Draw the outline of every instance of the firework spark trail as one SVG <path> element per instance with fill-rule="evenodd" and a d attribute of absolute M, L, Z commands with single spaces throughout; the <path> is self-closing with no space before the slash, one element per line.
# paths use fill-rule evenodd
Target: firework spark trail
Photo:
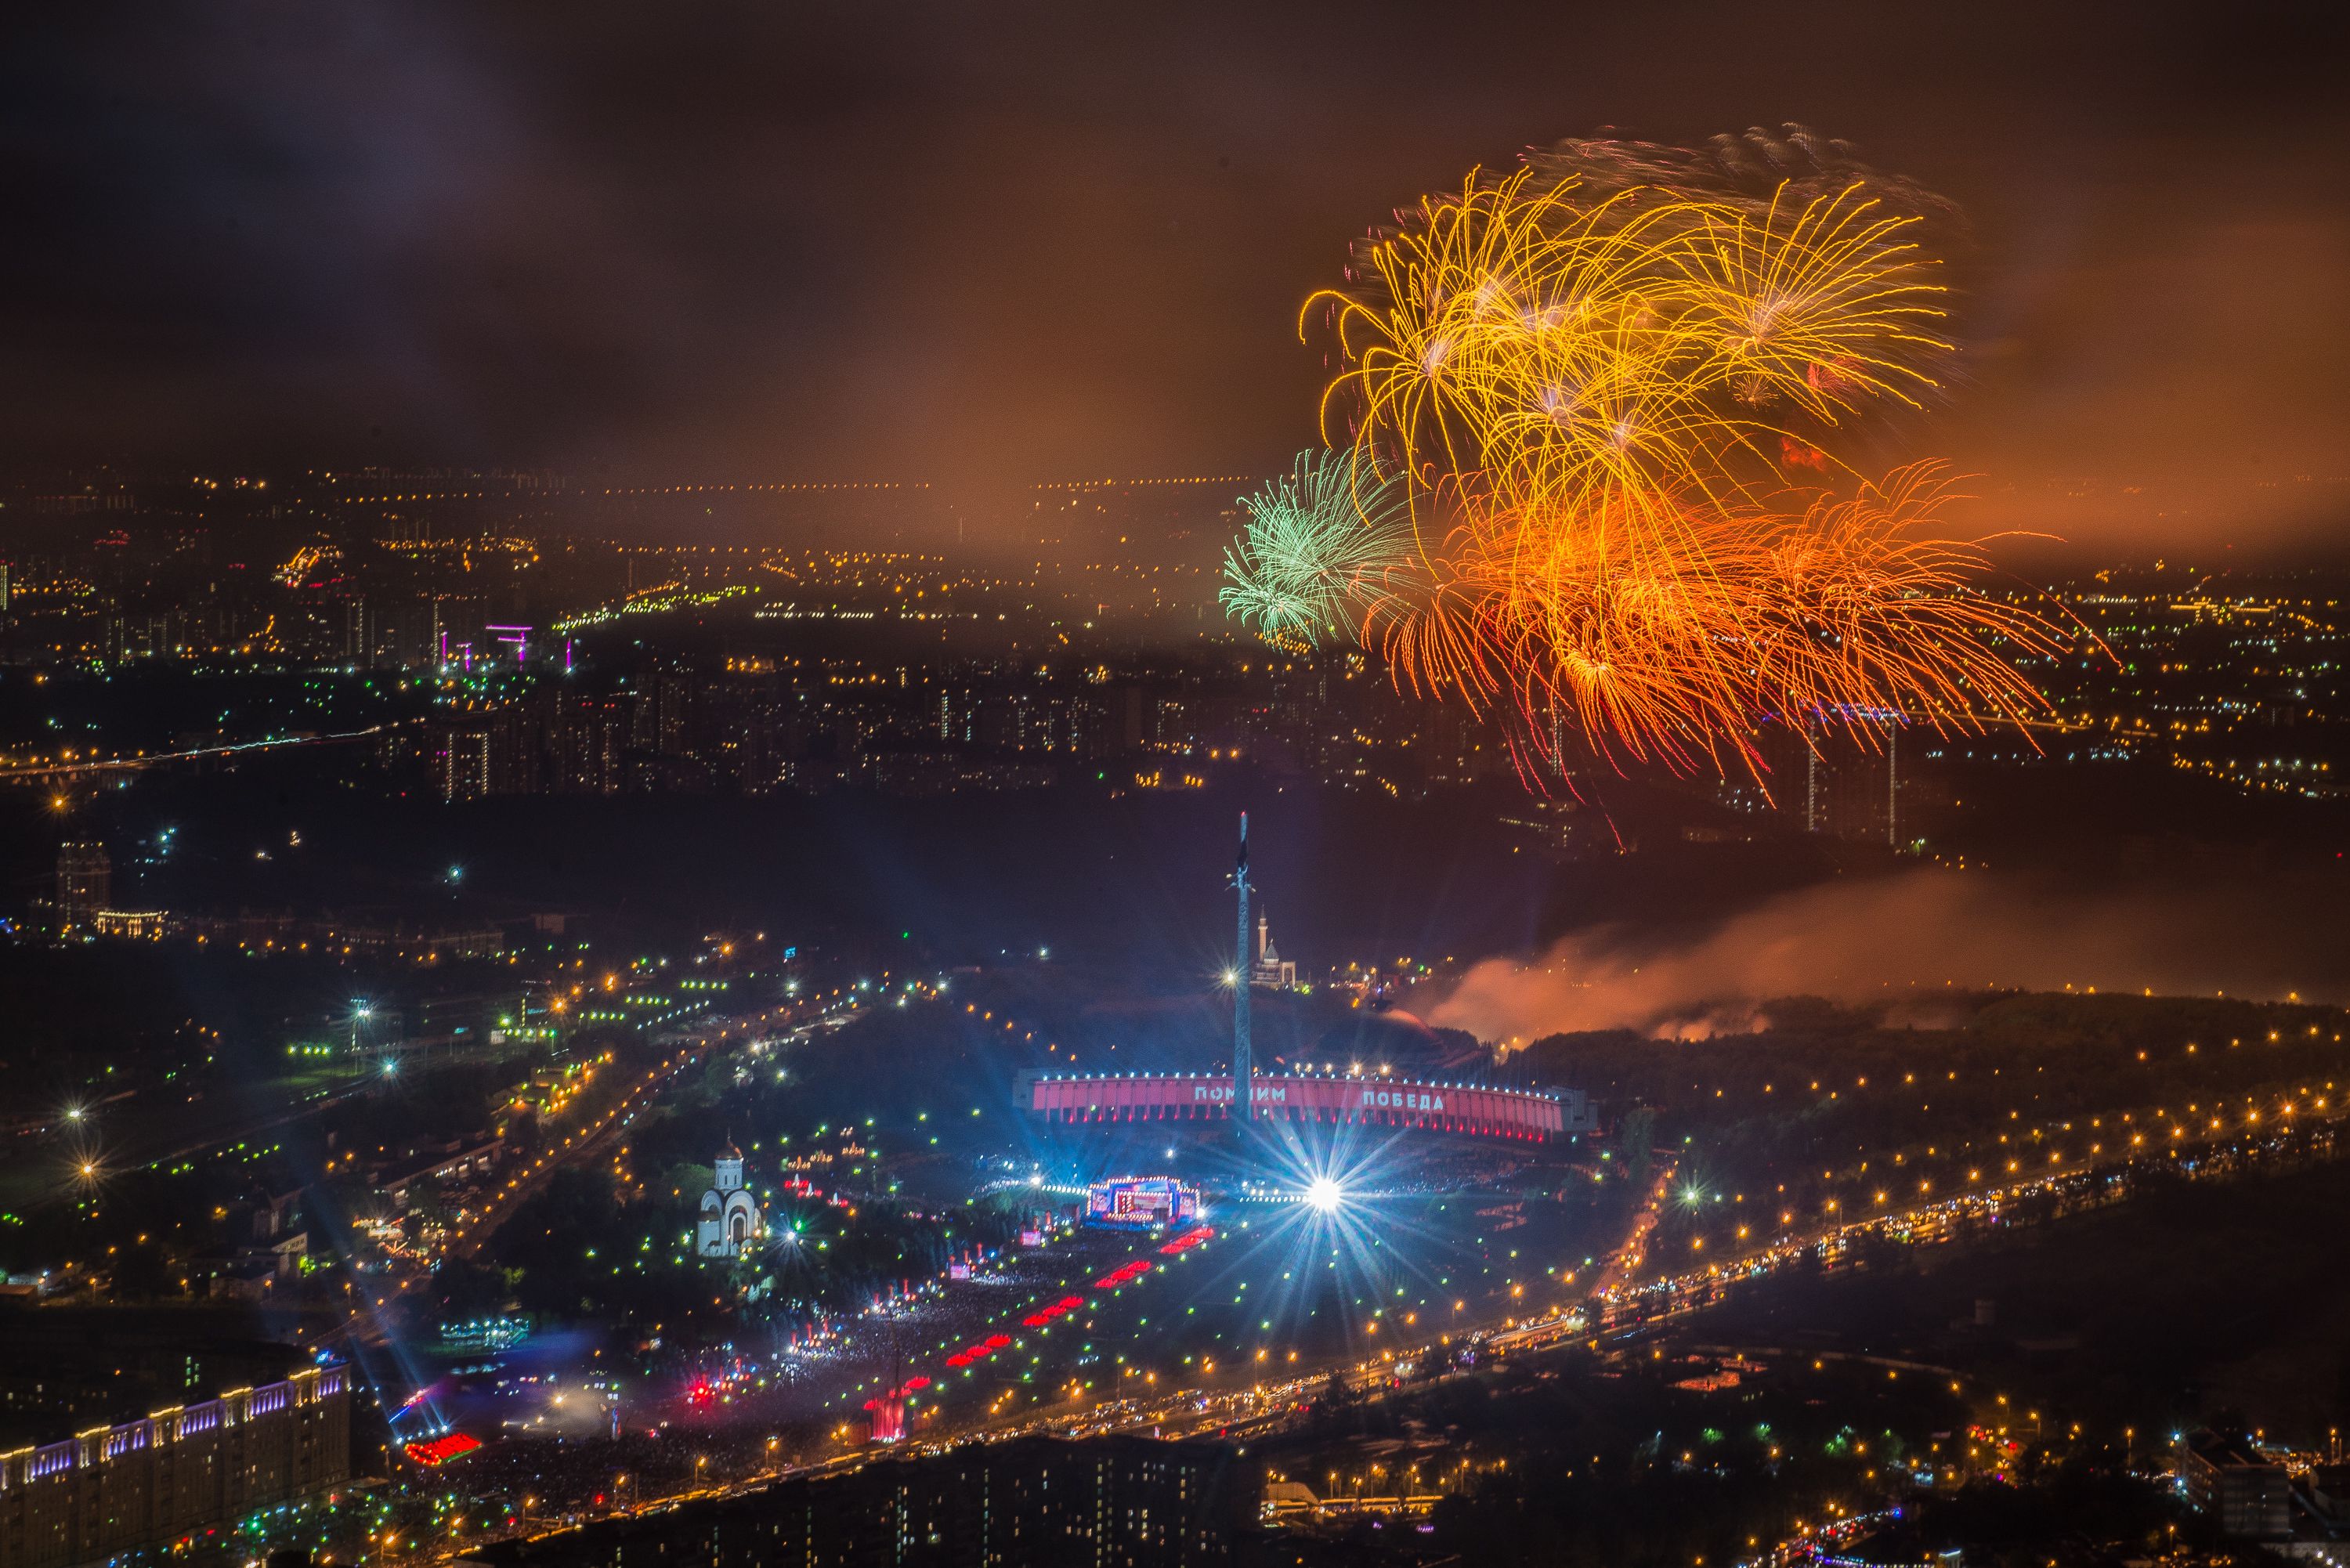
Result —
<path fill-rule="evenodd" d="M 1250 517 L 1242 535 L 1227 549 L 1221 600 L 1227 613 L 1277 644 L 1312 648 L 1353 628 L 1376 597 L 1388 564 L 1409 547 L 1409 529 L 1405 488 L 1398 479 L 1378 477 L 1360 453 L 1327 452 L 1301 454 L 1291 475 L 1241 503 Z"/>
<path fill-rule="evenodd" d="M 1981 544 L 1933 535 L 1954 493 L 1940 464 L 1918 462 L 1872 481 L 1846 452 L 1852 430 L 1877 408 L 1923 409 L 1935 391 L 1944 294 L 1928 242 L 1947 208 L 1915 186 L 1861 170 L 1838 145 L 1795 132 L 1719 140 L 1704 152 L 1598 141 L 1560 144 L 1500 179 L 1472 173 L 1457 192 L 1425 198 L 1357 254 L 1350 286 L 1310 297 L 1300 327 L 1323 312 L 1343 360 L 1321 400 L 1325 431 L 1347 431 L 1348 451 L 1301 460 L 1295 475 L 1248 502 L 1249 529 L 1227 556 L 1226 609 L 1272 639 L 1310 644 L 1341 628 L 1383 653 L 1399 685 L 1514 717 L 1539 753 L 1555 722 L 1569 720 L 1601 754 L 1687 768 L 1756 763 L 1751 732 L 1759 720 L 1850 728 L 1867 742 L 1897 722 L 1970 732 L 2046 712 L 2045 701 L 2012 661 L 2060 647 L 2060 628 L 1969 587 L 1989 564 Z"/>

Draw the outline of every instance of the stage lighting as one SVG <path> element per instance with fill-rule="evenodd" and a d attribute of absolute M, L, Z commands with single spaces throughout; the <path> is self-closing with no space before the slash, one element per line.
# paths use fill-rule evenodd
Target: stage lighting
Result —
<path fill-rule="evenodd" d="M 1335 1211 L 1345 1194 L 1337 1182 L 1326 1176 L 1315 1179 L 1306 1189 L 1305 1200 L 1313 1208 L 1323 1212 Z"/>

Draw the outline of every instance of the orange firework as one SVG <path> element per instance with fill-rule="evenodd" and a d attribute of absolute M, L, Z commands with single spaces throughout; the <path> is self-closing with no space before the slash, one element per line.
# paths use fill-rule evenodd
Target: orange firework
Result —
<path fill-rule="evenodd" d="M 1877 407 L 1921 408 L 1934 389 L 1943 294 L 1921 240 L 1927 202 L 1915 189 L 1818 156 L 1806 178 L 1758 193 L 1742 186 L 1755 162 L 1742 141 L 1703 154 L 1572 143 L 1500 180 L 1471 175 L 1458 192 L 1424 199 L 1359 254 L 1355 287 L 1315 295 L 1305 312 L 1326 311 L 1344 361 L 1322 399 L 1326 431 L 1346 427 L 1359 472 L 1385 475 L 1382 505 L 1405 515 L 1375 558 L 1361 530 L 1341 530 L 1360 639 L 1384 651 L 1397 680 L 1427 693 L 1516 711 L 1537 745 L 1569 724 L 1601 752 L 1685 768 L 1755 763 L 1750 732 L 1761 719 L 1874 731 L 1910 721 L 1960 731 L 2027 719 L 2045 705 L 2012 659 L 2056 647 L 2055 628 L 1970 588 L 1987 563 L 1980 545 L 1932 534 L 1952 494 L 1939 465 L 1918 464 L 1870 483 L 1838 449 L 1856 421 Z M 1283 587 L 1242 556 L 1229 597 L 1254 606 Z M 1789 478 L 1799 468 L 1826 486 L 1804 490 Z"/>
<path fill-rule="evenodd" d="M 1856 718 L 1864 732 L 1907 718 L 1940 729 L 1979 732 L 1990 723 L 2027 720 L 2045 711 L 2045 700 L 2012 661 L 2016 655 L 2045 656 L 2058 649 L 2062 634 L 2034 615 L 1974 591 L 1970 585 L 1988 566 L 1981 544 L 1926 535 L 1953 495 L 1940 464 L 1929 462 L 1905 468 L 1846 498 L 1817 494 L 1798 516 L 1771 518 L 1758 533 L 1768 562 L 1744 621 L 1754 635 L 1756 691 L 1780 712 Z"/>

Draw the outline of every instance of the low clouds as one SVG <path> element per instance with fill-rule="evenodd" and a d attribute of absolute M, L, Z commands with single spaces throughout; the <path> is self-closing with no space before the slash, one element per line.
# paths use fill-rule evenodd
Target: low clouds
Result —
<path fill-rule="evenodd" d="M 1607 128 L 1668 141 L 1800 119 L 1953 198 L 1973 217 L 1981 254 L 1955 305 L 1951 409 L 1887 460 L 1946 452 L 1983 477 L 1983 527 L 2045 527 L 2096 550 L 2312 534 L 2337 524 L 2344 461 L 2343 126 L 2344 21 L 2150 5 L 2118 26 L 2095 8 L 1971 6 L 1928 16 L 1847 3 L 1786 18 L 1752 6 L 1573 8 L 1482 0 L 1435 26 L 1378 6 L 701 8 L 356 3 L 328 9 L 95 4 L 24 8 L 0 29 L 0 179 L 20 223 L 0 263 L 0 406 L 18 451 L 129 458 L 238 452 L 282 462 L 502 461 L 758 476 L 926 478 L 950 485 L 1087 475 L 1268 472 L 1312 439 L 1326 345 L 1295 341 L 1299 302 L 1339 277 L 1348 241 L 1397 206 L 1528 145 Z"/>

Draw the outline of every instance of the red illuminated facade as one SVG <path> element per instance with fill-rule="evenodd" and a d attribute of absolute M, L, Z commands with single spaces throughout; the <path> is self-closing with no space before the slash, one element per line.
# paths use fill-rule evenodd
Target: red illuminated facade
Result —
<path fill-rule="evenodd" d="M 1536 1141 L 1597 1129 L 1588 1101 L 1579 1091 L 1537 1091 L 1379 1078 L 1259 1075 L 1253 1080 L 1253 1106 L 1257 1117 L 1324 1122 L 1354 1122 L 1412 1127 L 1472 1136 Z M 1139 1075 L 1128 1076 L 1036 1077 L 1029 1085 L 1027 1106 L 1032 1113 L 1066 1123 L 1229 1119 L 1234 1083 L 1228 1075 Z"/>

